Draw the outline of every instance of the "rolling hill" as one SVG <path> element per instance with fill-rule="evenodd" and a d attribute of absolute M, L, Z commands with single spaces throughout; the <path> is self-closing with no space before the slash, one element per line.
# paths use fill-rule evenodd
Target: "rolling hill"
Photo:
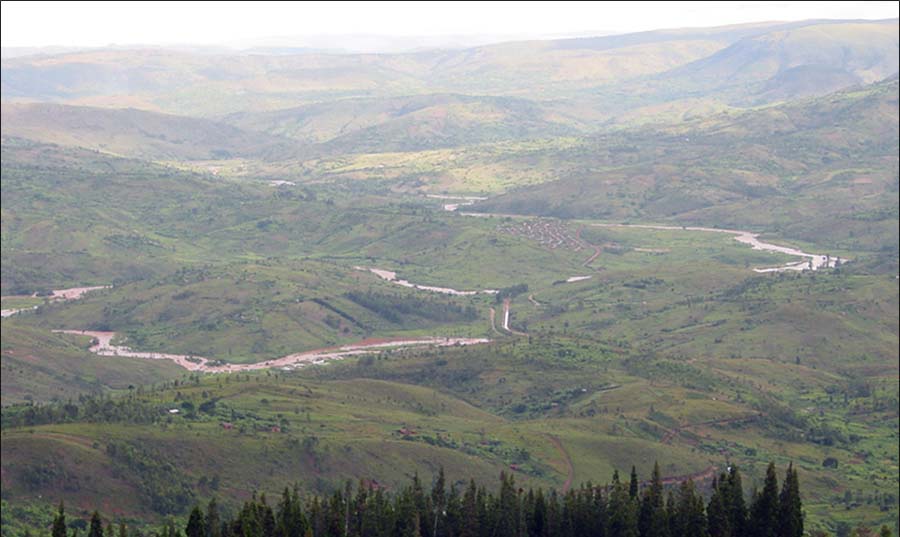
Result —
<path fill-rule="evenodd" d="M 894 20 L 860 23 L 822 24 L 769 32 L 764 34 L 745 38 L 707 57 L 657 76 L 661 92 L 681 92 L 688 96 L 715 94 L 729 102 L 750 105 L 827 93 L 854 85 L 876 82 L 897 72 L 900 67 L 898 40 L 898 21 Z"/>
<path fill-rule="evenodd" d="M 3 103 L 2 108 L 2 136 L 25 138 L 40 142 L 79 147 L 116 155 L 149 160 L 195 160 L 226 159 L 239 157 L 268 158 L 287 151 L 289 145 L 286 140 L 257 133 L 249 133 L 232 126 L 209 120 L 176 116 L 134 109 L 112 109 L 44 103 L 19 104 Z"/>
<path fill-rule="evenodd" d="M 885 81 L 783 106 L 714 116 L 660 128 L 646 128 L 599 135 L 567 152 L 563 164 L 546 164 L 548 182 L 523 188 L 475 205 L 473 210 L 584 218 L 664 220 L 745 229 L 757 229 L 830 244 L 872 250 L 897 248 L 896 226 L 898 86 L 896 76 Z"/>
<path fill-rule="evenodd" d="M 527 42 L 393 54 L 334 54 L 305 50 L 98 49 L 3 58 L 0 237 L 2 303 L 0 457 L 3 535 L 44 534 L 59 500 L 79 523 L 93 508 L 146 534 L 169 520 L 181 525 L 193 504 L 215 497 L 229 517 L 251 496 L 273 498 L 289 485 L 325 497 L 350 480 L 389 494 L 417 475 L 425 486 L 443 467 L 451 484 L 494 484 L 501 470 L 521 485 L 569 490 L 580 482 L 606 483 L 614 470 L 647 474 L 657 460 L 671 487 L 691 477 L 705 495 L 718 471 L 737 464 L 745 477 L 745 493 L 761 487 L 768 462 L 800 471 L 807 530 L 842 531 L 845 524 L 895 524 L 898 511 L 898 303 L 900 154 L 897 19 L 883 21 L 809 20 Z M 49 290 L 103 286 L 76 300 L 51 300 Z M 333 355 L 334 349 L 365 342 L 377 352 Z M 427 344 L 391 347 L 395 338 Z"/>
<path fill-rule="evenodd" d="M 516 139 L 574 135 L 580 132 L 578 118 L 558 113 L 552 106 L 524 99 L 504 97 L 487 97 L 443 94 L 374 99 L 359 99 L 341 100 L 270 112 L 232 114 L 223 120 L 243 129 L 288 137 L 319 146 L 308 149 L 316 153 L 328 155 L 396 151 L 413 151 Z"/>
<path fill-rule="evenodd" d="M 724 98 L 735 84 L 750 83 L 749 92 L 730 94 L 731 101 L 750 98 L 768 101 L 785 97 L 771 85 L 778 81 L 787 81 L 790 95 L 827 92 L 854 83 L 875 81 L 897 70 L 897 21 L 811 21 L 792 23 L 766 23 L 703 29 L 668 30 L 606 37 L 508 43 L 466 49 L 398 54 L 295 55 L 225 54 L 193 54 L 171 50 L 102 50 L 4 59 L 2 63 L 2 92 L 4 100 L 39 100 L 164 111 L 182 115 L 219 116 L 237 112 L 295 108 L 299 105 L 351 97 L 362 98 L 444 93 L 518 96 L 545 100 L 563 97 L 600 96 L 607 107 L 628 108 L 699 95 Z M 803 83 L 812 70 L 821 84 Z"/>

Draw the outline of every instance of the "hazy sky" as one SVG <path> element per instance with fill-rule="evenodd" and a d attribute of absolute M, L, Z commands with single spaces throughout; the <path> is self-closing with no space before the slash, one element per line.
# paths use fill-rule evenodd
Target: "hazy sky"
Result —
<path fill-rule="evenodd" d="M 111 44 L 252 44 L 266 37 L 365 34 L 397 36 L 473 35 L 499 37 L 546 37 L 630 32 L 663 28 L 712 26 L 745 22 L 818 18 L 851 18 L 874 19 L 898 17 L 898 2 L 536 2 L 532 3 L 494 2 L 386 2 L 382 3 L 272 2 L 132 2 L 28 2 L 2 1 L 2 46 L 99 46 Z"/>

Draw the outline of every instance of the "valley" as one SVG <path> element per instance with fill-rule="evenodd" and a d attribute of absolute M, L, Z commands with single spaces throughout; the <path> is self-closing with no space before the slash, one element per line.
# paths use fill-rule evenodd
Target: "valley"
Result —
<path fill-rule="evenodd" d="M 497 487 L 523 502 L 532 488 L 568 514 L 578 502 L 614 497 L 610 477 L 635 471 L 635 518 L 657 463 L 659 490 L 681 498 L 690 480 L 706 518 L 722 474 L 739 467 L 748 506 L 766 484 L 768 464 L 798 472 L 805 529 L 847 536 L 851 528 L 897 527 L 900 477 L 900 287 L 898 19 L 809 19 L 382 53 L 112 47 L 3 57 L 1 313 L 0 337 L 3 536 L 46 535 L 62 501 L 73 525 L 99 510 L 106 520 L 150 536 L 169 523 L 186 528 L 193 508 L 215 499 L 224 519 L 239 520 L 251 501 L 275 504 L 285 488 L 338 513 L 353 491 L 406 505 L 433 484 L 488 497 Z M 357 535 L 318 529 L 310 535 Z"/>

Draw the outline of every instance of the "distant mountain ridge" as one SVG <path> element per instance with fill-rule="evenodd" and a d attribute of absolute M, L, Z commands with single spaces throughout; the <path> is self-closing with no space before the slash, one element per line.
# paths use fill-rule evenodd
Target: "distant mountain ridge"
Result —
<path fill-rule="evenodd" d="M 607 106 L 633 106 L 632 101 L 657 103 L 690 97 L 711 98 L 744 105 L 776 101 L 797 96 L 820 94 L 860 82 L 871 82 L 896 72 L 898 20 L 878 21 L 804 21 L 789 23 L 762 23 L 712 28 L 664 30 L 602 37 L 501 43 L 465 49 L 436 50 L 399 54 L 324 54 L 310 53 L 279 55 L 227 54 L 193 54 L 169 50 L 93 50 L 46 56 L 7 58 L 2 61 L 2 100 L 38 100 L 90 105 L 138 108 L 211 117 L 242 111 L 266 111 L 340 99 L 451 93 L 491 96 L 513 96 L 542 100 L 592 96 L 604 99 Z"/>

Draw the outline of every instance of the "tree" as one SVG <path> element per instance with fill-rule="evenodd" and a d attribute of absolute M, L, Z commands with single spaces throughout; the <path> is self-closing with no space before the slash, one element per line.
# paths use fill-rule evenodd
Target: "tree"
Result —
<path fill-rule="evenodd" d="M 67 537 L 66 523 L 64 511 L 64 506 L 63 502 L 60 502 L 57 515 L 54 520 L 52 527 L 52 537 Z"/>
<path fill-rule="evenodd" d="M 445 516 L 446 504 L 445 476 L 443 466 L 439 471 L 439 475 L 435 483 L 432 488 L 431 497 L 432 509 L 434 510 L 433 517 L 433 527 L 431 533 L 432 537 L 437 537 L 438 534 L 439 524 Z"/>
<path fill-rule="evenodd" d="M 629 496 L 631 499 L 636 501 L 639 490 L 639 484 L 635 466 L 632 465 L 630 476 L 629 487 Z"/>
<path fill-rule="evenodd" d="M 744 496 L 742 481 L 740 472 L 737 466 L 732 466 L 729 470 L 727 482 L 727 488 L 725 492 L 726 508 L 728 515 L 729 528 L 731 532 L 732 537 L 748 537 L 748 514 Z"/>
<path fill-rule="evenodd" d="M 751 508 L 750 527 L 752 537 L 778 537 L 779 498 L 777 478 L 774 463 L 770 463 L 767 469 L 763 490 L 756 494 Z"/>
<path fill-rule="evenodd" d="M 204 517 L 198 505 L 191 510 L 185 531 L 186 537 L 206 537 L 207 533 L 207 530 L 205 526 Z"/>
<path fill-rule="evenodd" d="M 732 537 L 729 521 L 728 505 L 729 497 L 727 475 L 723 473 L 719 479 L 714 481 L 712 486 L 713 492 L 708 503 L 707 508 L 708 530 L 710 537 Z"/>
<path fill-rule="evenodd" d="M 707 522 L 702 498 L 697 492 L 693 480 L 689 479 L 682 483 L 680 488 L 677 507 L 676 524 L 677 531 L 673 534 L 694 537 L 705 537 L 707 534 Z"/>
<path fill-rule="evenodd" d="M 618 472 L 614 470 L 612 490 L 609 497 L 608 516 L 608 528 L 607 535 L 610 537 L 636 537 L 638 534 L 637 521 L 637 515 L 634 508 L 634 503 L 631 499 L 628 492 L 620 481 Z"/>
<path fill-rule="evenodd" d="M 802 504 L 799 492 L 799 485 L 797 473 L 791 462 L 787 470 L 781 494 L 779 500 L 779 512 L 778 537 L 803 537 L 804 533 L 803 526 L 803 521 Z"/>
<path fill-rule="evenodd" d="M 655 463 L 652 473 L 650 486 L 644 491 L 641 501 L 638 520 L 639 531 L 640 537 L 666 537 L 668 532 L 663 495 L 663 488 L 660 471 L 658 463 Z"/>
<path fill-rule="evenodd" d="M 102 525 L 102 521 L 98 512 L 95 510 L 91 517 L 90 526 L 89 530 L 88 537 L 103 537 L 104 534 Z"/>
<path fill-rule="evenodd" d="M 215 498 L 213 498 L 208 502 L 205 526 L 207 533 L 207 537 L 221 537 L 221 530 L 222 530 L 220 517 L 217 503 Z"/>
<path fill-rule="evenodd" d="M 479 533 L 478 529 L 479 518 L 477 496 L 477 489 L 474 479 L 472 479 L 463 497 L 462 503 L 463 523 L 459 537 L 477 537 Z"/>

